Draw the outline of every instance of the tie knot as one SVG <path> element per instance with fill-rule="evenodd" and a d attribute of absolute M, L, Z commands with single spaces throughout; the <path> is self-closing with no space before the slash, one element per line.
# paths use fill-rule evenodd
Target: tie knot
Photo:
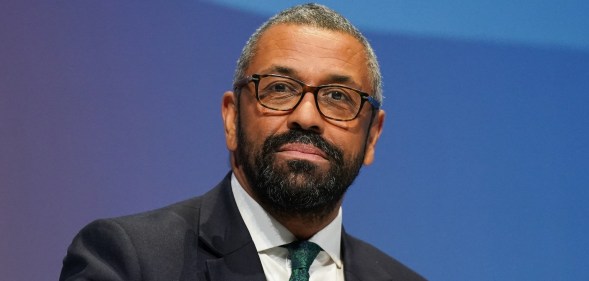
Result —
<path fill-rule="evenodd" d="M 321 247 L 314 243 L 304 240 L 302 241 L 297 241 L 290 243 L 284 246 L 289 250 L 289 256 L 291 260 L 291 267 L 294 269 L 303 269 L 307 272 L 316 257 L 321 250 Z"/>

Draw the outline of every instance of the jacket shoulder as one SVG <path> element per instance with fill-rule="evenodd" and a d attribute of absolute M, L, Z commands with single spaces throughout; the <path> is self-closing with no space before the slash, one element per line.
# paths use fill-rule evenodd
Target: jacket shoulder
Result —
<path fill-rule="evenodd" d="M 180 227 L 179 229 L 193 228 L 196 224 L 194 223 L 200 211 L 200 208 L 202 197 L 195 197 L 179 202 L 157 209 L 130 215 L 106 219 L 102 219 L 97 221 L 110 221 L 120 225 L 128 231 L 144 231 L 166 233 L 170 231 L 170 226 Z"/>
<path fill-rule="evenodd" d="M 190 264 L 185 264 L 185 260 L 194 261 L 198 248 L 198 236 L 200 225 L 199 220 L 201 209 L 207 209 L 203 201 L 215 201 L 221 196 L 227 180 L 202 196 L 192 198 L 155 210 L 119 217 L 97 220 L 85 226 L 74 238 L 63 261 L 63 265 L 60 280 L 181 280 L 185 272 L 190 272 Z"/>
<path fill-rule="evenodd" d="M 179 258 L 183 256 L 186 241 L 196 241 L 194 224 L 189 221 L 196 219 L 188 213 L 198 213 L 199 198 L 194 198 L 156 210 L 122 217 L 96 220 L 85 226 L 76 236 L 69 247 L 65 258 L 59 280 L 150 280 L 150 277 L 165 276 L 177 280 L 181 277 L 182 267 Z"/>
<path fill-rule="evenodd" d="M 408 267 L 372 245 L 345 233 L 343 241 L 343 253 L 345 265 L 345 270 L 349 275 L 353 276 L 358 280 L 391 280 L 414 281 L 424 281 L 426 279 Z"/>

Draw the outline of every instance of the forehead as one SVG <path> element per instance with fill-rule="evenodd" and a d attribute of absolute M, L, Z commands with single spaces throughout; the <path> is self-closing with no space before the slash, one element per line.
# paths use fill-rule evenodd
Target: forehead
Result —
<path fill-rule="evenodd" d="M 248 75 L 255 73 L 262 74 L 275 73 L 277 69 L 290 70 L 290 73 L 281 73 L 291 75 L 304 81 L 309 84 L 322 84 L 329 83 L 329 77 L 350 77 L 352 82 L 366 91 L 370 90 L 366 52 L 363 45 L 354 37 L 346 33 L 310 26 L 286 24 L 280 24 L 268 28 L 262 35 L 257 43 L 254 56 L 246 71 Z"/>

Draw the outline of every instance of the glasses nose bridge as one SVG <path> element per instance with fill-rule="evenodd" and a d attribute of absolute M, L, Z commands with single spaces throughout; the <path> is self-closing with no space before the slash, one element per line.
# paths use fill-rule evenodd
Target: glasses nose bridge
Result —
<path fill-rule="evenodd" d="M 310 86 L 303 83 L 299 82 L 302 88 L 301 90 L 300 97 L 298 101 L 292 109 L 292 110 L 296 110 L 302 102 L 306 94 L 310 93 L 312 94 L 314 98 L 314 102 L 313 103 L 316 110 L 321 114 L 322 114 L 321 109 L 320 111 L 319 104 L 317 98 L 318 93 L 321 88 L 321 86 Z"/>
<path fill-rule="evenodd" d="M 307 93 L 312 93 L 314 97 L 316 104 L 317 102 L 317 97 L 318 93 L 321 88 L 321 86 L 312 86 L 304 84 L 301 83 L 302 88 L 300 96 L 301 96 L 300 99 L 299 103 L 303 100 Z"/>

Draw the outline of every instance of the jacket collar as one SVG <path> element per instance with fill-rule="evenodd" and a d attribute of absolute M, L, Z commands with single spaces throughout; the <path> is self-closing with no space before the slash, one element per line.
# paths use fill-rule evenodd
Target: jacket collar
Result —
<path fill-rule="evenodd" d="M 344 265 L 344 275 L 346 281 L 354 281 L 369 280 L 361 277 L 369 276 L 371 281 L 391 280 L 383 276 L 387 276 L 381 269 L 362 259 L 362 257 L 366 258 L 370 258 L 370 256 L 366 256 L 361 253 L 357 253 L 353 244 L 357 243 L 354 238 L 347 234 L 343 228 L 342 231 L 342 257 Z"/>
<path fill-rule="evenodd" d="M 206 247 L 216 258 L 207 259 L 206 264 L 210 280 L 252 280 L 261 281 L 266 279 L 263 270 L 257 251 L 245 224 L 237 208 L 231 188 L 230 178 L 231 172 L 215 188 L 203 196 L 200 211 L 198 224 L 199 234 L 198 232 L 200 248 Z"/>

